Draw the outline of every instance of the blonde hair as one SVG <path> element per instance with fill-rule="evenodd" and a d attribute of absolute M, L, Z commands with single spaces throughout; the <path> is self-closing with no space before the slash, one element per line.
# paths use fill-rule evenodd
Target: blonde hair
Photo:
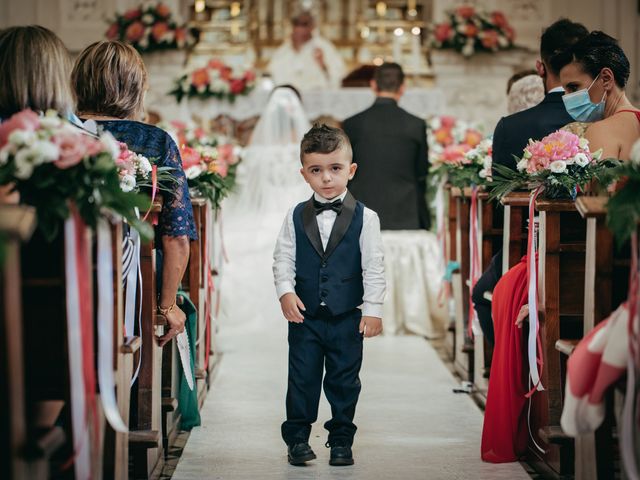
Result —
<path fill-rule="evenodd" d="M 74 101 L 70 83 L 71 60 L 64 43 L 52 32 L 40 25 L 11 27 L 0 31 L 0 115 L 8 116 L 27 108 L 43 112 L 49 109 L 54 109 L 65 116 L 74 112 Z"/>
<path fill-rule="evenodd" d="M 77 99 L 78 112 L 109 116 L 124 119 L 141 119 L 144 114 L 143 100 L 147 85 L 147 72 L 141 56 L 132 46 L 118 41 L 101 41 L 92 44 L 83 50 L 77 58 L 74 65 L 71 78 Z"/>

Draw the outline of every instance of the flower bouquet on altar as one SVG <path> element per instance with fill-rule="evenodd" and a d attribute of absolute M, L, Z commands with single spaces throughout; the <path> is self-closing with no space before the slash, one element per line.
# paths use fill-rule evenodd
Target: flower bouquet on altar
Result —
<path fill-rule="evenodd" d="M 244 96 L 249 94 L 255 85 L 255 72 L 251 70 L 238 71 L 218 60 L 213 59 L 204 67 L 195 69 L 183 75 L 175 81 L 175 88 L 169 94 L 175 96 L 178 103 L 184 98 L 197 98 L 204 99 L 213 98 L 234 102 L 237 96 Z"/>
<path fill-rule="evenodd" d="M 179 25 L 172 17 L 172 13 L 169 7 L 163 3 L 152 4 L 147 3 L 127 11 L 123 14 L 116 14 L 115 19 L 111 22 L 106 34 L 107 39 L 123 41 L 129 43 L 137 50 L 142 53 L 147 53 L 164 50 L 173 50 L 186 48 L 193 44 L 195 40 L 185 25 Z"/>
<path fill-rule="evenodd" d="M 492 197 L 500 198 L 515 190 L 534 190 L 544 186 L 544 197 L 558 199 L 558 198 L 575 199 L 578 192 L 593 180 L 605 180 L 609 169 L 620 164 L 619 160 L 609 159 L 601 160 L 602 151 L 590 152 L 588 140 L 564 130 L 559 130 L 538 141 L 534 141 L 530 139 L 521 159 L 517 158 L 517 171 L 502 165 L 493 165 L 494 177 L 490 185 Z"/>
<path fill-rule="evenodd" d="M 205 197 L 210 201 L 214 209 L 218 208 L 223 200 L 229 193 L 235 184 L 236 170 L 241 157 L 241 148 L 224 136 L 207 133 L 203 128 L 190 126 L 184 123 L 175 121 L 161 126 L 172 135 L 179 147 L 183 166 L 189 187 L 196 195 Z"/>
<path fill-rule="evenodd" d="M 484 139 L 480 131 L 468 123 L 457 120 L 452 117 L 445 116 L 433 118 L 428 124 L 429 154 L 433 178 L 445 179 L 452 185 L 461 189 L 473 185 L 484 185 L 491 177 L 492 139 Z"/>
<path fill-rule="evenodd" d="M 121 215 L 146 238 L 151 238 L 153 234 L 152 227 L 137 218 L 136 209 L 148 209 L 150 203 L 147 196 L 123 190 L 116 162 L 122 153 L 119 143 L 108 133 L 94 136 L 60 118 L 56 112 L 51 111 L 42 117 L 30 110 L 25 110 L 14 115 L 0 125 L 0 185 L 13 185 L 20 195 L 21 202 L 36 208 L 39 229 L 50 242 L 58 233 L 63 221 L 70 215 L 70 204 L 74 204 L 83 220 L 89 226 L 95 228 L 99 218 L 109 212 Z"/>
<path fill-rule="evenodd" d="M 499 11 L 488 13 L 476 10 L 475 6 L 464 5 L 447 12 L 448 20 L 442 23 L 436 24 L 432 33 L 432 46 L 437 49 L 454 49 L 466 57 L 471 57 L 476 51 L 493 52 L 513 48 L 513 43 L 515 36 L 515 32 L 503 13 Z"/>

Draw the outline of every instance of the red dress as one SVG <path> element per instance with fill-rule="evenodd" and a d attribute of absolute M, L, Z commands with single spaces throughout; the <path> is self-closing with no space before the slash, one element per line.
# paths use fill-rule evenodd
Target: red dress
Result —
<path fill-rule="evenodd" d="M 503 275 L 493 291 L 492 312 L 495 334 L 495 345 L 491 368 L 482 437 L 481 454 L 483 461 L 494 463 L 515 462 L 525 453 L 527 447 L 526 396 L 528 389 L 528 380 L 526 342 L 523 330 L 515 325 L 515 321 L 522 306 L 528 303 L 527 257 L 525 255 L 520 262 Z"/>

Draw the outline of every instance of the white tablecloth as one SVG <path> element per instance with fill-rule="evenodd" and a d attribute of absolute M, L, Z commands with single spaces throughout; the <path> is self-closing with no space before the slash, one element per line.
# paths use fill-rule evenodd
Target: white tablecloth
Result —
<path fill-rule="evenodd" d="M 164 120 L 187 120 L 194 116 L 207 120 L 222 114 L 227 115 L 238 122 L 261 114 L 269 98 L 270 92 L 257 89 L 247 96 L 238 97 L 234 103 L 215 99 L 203 100 L 196 99 L 184 100 L 178 105 L 173 97 L 167 97 L 150 102 L 148 108 L 160 114 Z M 310 120 L 326 115 L 341 121 L 369 107 L 374 102 L 374 95 L 369 88 L 343 88 L 337 90 L 303 92 L 302 99 L 304 108 Z M 433 115 L 440 115 L 446 112 L 445 97 L 440 89 L 409 89 L 401 99 L 400 106 L 416 116 L 423 118 Z"/>

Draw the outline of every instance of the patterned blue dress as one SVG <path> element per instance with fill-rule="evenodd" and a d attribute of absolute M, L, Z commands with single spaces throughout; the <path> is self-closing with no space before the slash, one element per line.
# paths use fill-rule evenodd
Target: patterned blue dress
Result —
<path fill-rule="evenodd" d="M 171 137 L 163 130 L 154 126 L 131 120 L 102 120 L 96 122 L 110 133 L 119 141 L 127 144 L 131 151 L 145 156 L 150 159 L 155 159 L 158 166 L 167 166 L 173 168 L 172 173 L 176 180 L 175 189 L 171 192 L 161 191 L 164 200 L 157 231 L 160 235 L 177 236 L 188 236 L 192 241 L 197 238 L 187 180 L 183 170 L 180 154 L 177 146 Z"/>

